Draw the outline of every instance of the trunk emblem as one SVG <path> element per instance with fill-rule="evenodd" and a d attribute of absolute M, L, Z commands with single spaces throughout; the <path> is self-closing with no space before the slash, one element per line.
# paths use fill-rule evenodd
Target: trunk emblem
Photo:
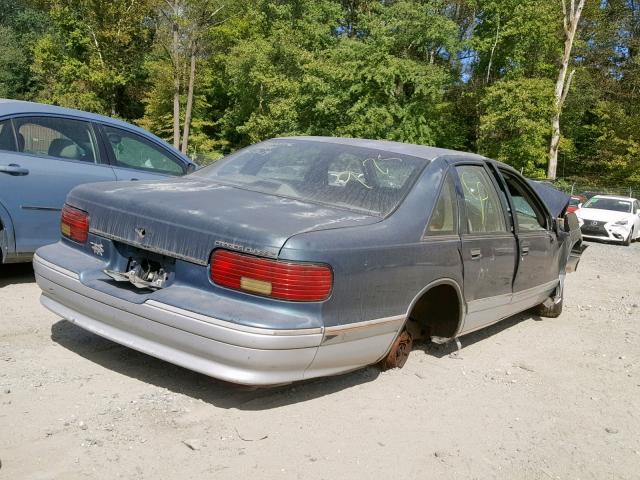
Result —
<path fill-rule="evenodd" d="M 104 245 L 101 243 L 94 242 L 90 242 L 92 250 L 95 254 L 99 256 L 103 256 L 104 252 Z"/>
<path fill-rule="evenodd" d="M 137 235 L 140 240 L 144 239 L 146 232 L 144 228 L 139 227 L 134 229 Z"/>

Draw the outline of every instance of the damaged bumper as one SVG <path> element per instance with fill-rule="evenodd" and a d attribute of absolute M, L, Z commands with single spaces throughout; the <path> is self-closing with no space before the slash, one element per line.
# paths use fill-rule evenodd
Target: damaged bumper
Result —
<path fill-rule="evenodd" d="M 33 262 L 36 280 L 42 291 L 41 303 L 55 314 L 89 331 L 123 345 L 177 365 L 223 380 L 239 384 L 268 386 L 347 372 L 374 363 L 384 356 L 404 323 L 403 315 L 347 325 L 286 330 L 251 327 L 204 315 L 154 300 L 147 300 L 142 303 L 131 302 L 83 284 L 80 275 L 35 254 Z M 55 251 L 64 257 L 64 249 Z"/>
<path fill-rule="evenodd" d="M 42 290 L 41 303 L 54 313 L 87 330 L 126 346 L 161 359 L 210 376 L 235 383 L 254 385 L 267 385 L 302 380 L 306 369 L 311 365 L 323 337 L 321 328 L 288 331 L 262 329 L 240 326 L 153 301 L 137 304 L 124 301 L 85 286 L 80 281 L 78 275 L 53 264 L 35 255 L 34 260 L 35 279 Z"/>

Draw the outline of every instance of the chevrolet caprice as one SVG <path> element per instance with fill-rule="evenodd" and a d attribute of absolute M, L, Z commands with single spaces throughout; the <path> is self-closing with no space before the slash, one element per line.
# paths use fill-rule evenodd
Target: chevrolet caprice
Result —
<path fill-rule="evenodd" d="M 543 316 L 558 316 L 562 310 L 565 273 L 575 268 L 583 248 L 576 216 L 565 213 L 570 198 L 542 183 L 529 182 L 508 166 L 474 154 L 384 141 L 312 137 L 272 139 L 240 150 L 218 163 L 187 176 L 170 180 L 90 184 L 77 187 L 68 195 L 61 219 L 61 241 L 39 249 L 33 261 L 44 307 L 78 326 L 131 348 L 219 379 L 250 385 L 272 385 L 346 372 L 377 362 L 385 368 L 402 367 L 416 338 L 446 342 L 532 307 Z"/>

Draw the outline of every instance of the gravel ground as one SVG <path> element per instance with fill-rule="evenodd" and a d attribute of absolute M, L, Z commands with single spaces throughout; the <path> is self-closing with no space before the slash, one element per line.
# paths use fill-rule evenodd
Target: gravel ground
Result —
<path fill-rule="evenodd" d="M 91 334 L 47 312 L 38 302 L 38 291 L 29 265 L 0 267 L 0 479 L 188 479 L 289 478 L 312 479 L 432 478 L 451 479 L 640 479 L 640 242 L 627 247 L 591 243 L 576 274 L 568 276 L 564 314 L 558 319 L 540 319 L 524 313 L 461 339 L 463 347 L 457 359 L 448 347 L 418 346 L 403 369 L 380 373 L 373 367 L 342 376 L 272 389 L 251 391 L 217 381 L 136 352 Z"/>

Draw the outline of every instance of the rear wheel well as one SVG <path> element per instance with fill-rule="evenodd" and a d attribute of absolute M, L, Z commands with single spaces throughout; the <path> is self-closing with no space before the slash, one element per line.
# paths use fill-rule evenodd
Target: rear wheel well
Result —
<path fill-rule="evenodd" d="M 434 337 L 451 338 L 456 335 L 461 319 L 461 303 L 458 289 L 449 283 L 441 283 L 430 288 L 422 294 L 412 307 L 409 313 L 409 321 L 407 327 L 414 338 L 427 338 Z"/>

